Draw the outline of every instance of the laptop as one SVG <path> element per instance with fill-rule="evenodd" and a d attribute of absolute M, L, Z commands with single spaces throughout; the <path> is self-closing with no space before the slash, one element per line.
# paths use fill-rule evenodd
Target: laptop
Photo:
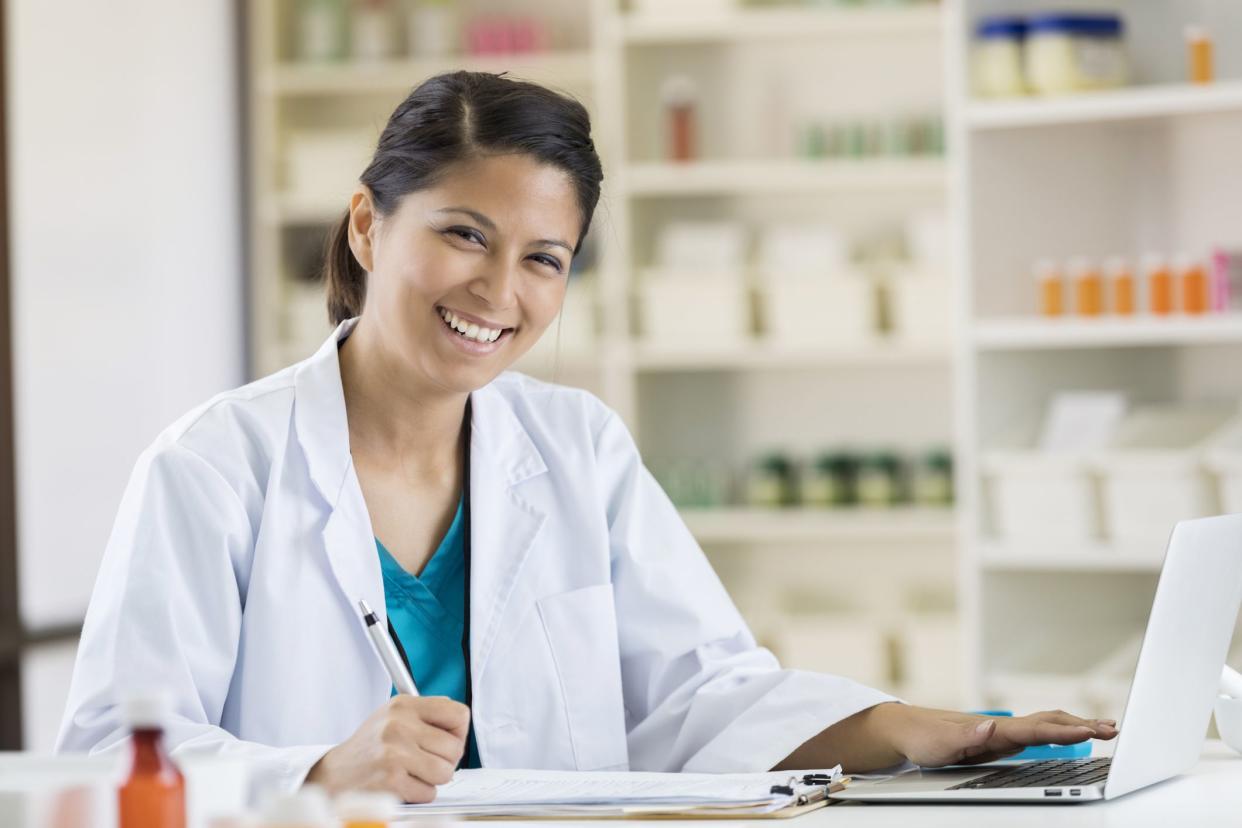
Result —
<path fill-rule="evenodd" d="M 1198 761 L 1242 599 L 1242 516 L 1238 514 L 1178 522 L 1170 538 L 1112 758 L 1067 759 L 912 771 L 884 781 L 859 783 L 830 796 L 835 799 L 871 802 L 1006 802 L 1068 804 L 1113 799 L 1185 772 Z"/>

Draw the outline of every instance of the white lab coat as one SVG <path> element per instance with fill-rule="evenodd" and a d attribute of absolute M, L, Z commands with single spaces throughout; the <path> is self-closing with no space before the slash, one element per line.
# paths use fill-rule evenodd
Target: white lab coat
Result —
<path fill-rule="evenodd" d="M 470 473 L 472 506 L 470 636 L 474 728 L 484 766 L 590 770 L 617 769 L 720 772 L 765 770 L 831 723 L 892 697 L 841 677 L 780 668 L 772 653 L 759 647 L 673 506 L 648 472 L 621 420 L 592 395 L 507 373 L 474 393 Z M 337 351 L 354 321 L 344 322 L 311 358 L 269 377 L 217 397 L 171 425 L 139 459 L 121 503 L 88 611 L 58 746 L 61 751 L 106 751 L 125 741 L 115 702 L 128 689 L 161 686 L 173 692 L 174 716 L 165 734 L 175 753 L 197 749 L 246 756 L 261 787 L 295 788 L 323 752 L 346 738 L 389 697 L 390 683 L 360 622 L 355 602 L 361 597 L 383 616 L 385 604 L 380 566 L 368 513 L 351 459 Z"/>

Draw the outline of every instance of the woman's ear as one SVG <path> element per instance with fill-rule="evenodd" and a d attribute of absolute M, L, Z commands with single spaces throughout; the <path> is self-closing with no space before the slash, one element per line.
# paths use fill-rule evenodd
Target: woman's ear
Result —
<path fill-rule="evenodd" d="M 378 227 L 371 192 L 367 186 L 360 183 L 350 199 L 350 212 L 348 226 L 348 240 L 351 251 L 362 268 L 369 273 L 373 270 L 374 248 L 374 240 Z"/>

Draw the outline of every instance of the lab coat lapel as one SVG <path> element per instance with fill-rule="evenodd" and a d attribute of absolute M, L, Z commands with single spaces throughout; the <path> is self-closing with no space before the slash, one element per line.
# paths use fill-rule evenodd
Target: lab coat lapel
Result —
<path fill-rule="evenodd" d="M 386 622 L 386 615 L 382 579 L 369 516 L 350 457 L 347 419 L 339 366 L 338 343 L 356 325 L 356 319 L 341 323 L 316 354 L 296 368 L 295 383 L 294 422 L 297 438 L 305 456 L 311 480 L 330 511 L 321 533 L 331 569 L 352 612 L 357 615 L 357 600 L 364 599 Z"/>
<path fill-rule="evenodd" d="M 519 574 L 546 519 L 546 514 L 521 496 L 519 484 L 548 470 L 544 460 L 507 400 L 493 389 L 486 387 L 472 394 L 472 420 L 470 482 L 471 506 L 471 563 L 470 639 L 472 679 L 477 687 L 484 671 Z"/>

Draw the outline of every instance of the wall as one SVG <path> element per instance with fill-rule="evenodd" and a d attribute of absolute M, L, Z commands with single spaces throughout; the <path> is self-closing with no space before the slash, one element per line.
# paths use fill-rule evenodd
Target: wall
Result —
<path fill-rule="evenodd" d="M 21 613 L 28 630 L 80 621 L 125 482 L 139 452 L 174 418 L 213 393 L 241 382 L 244 365 L 242 303 L 234 6 L 223 0 L 199 3 L 9 0 L 6 49 L 9 89 L 14 380 Z M 45 695 L 65 693 L 73 649 L 62 644 L 28 655 L 26 747 L 46 750 L 53 740 L 61 704 Z"/>

